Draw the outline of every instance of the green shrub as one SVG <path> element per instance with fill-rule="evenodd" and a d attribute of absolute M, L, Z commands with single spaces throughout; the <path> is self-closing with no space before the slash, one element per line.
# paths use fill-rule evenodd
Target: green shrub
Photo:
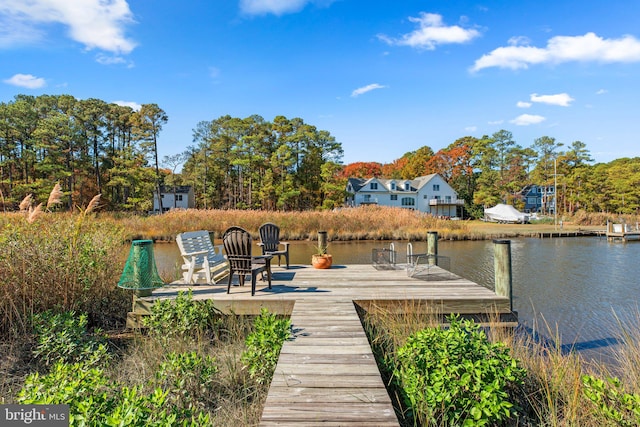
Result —
<path fill-rule="evenodd" d="M 87 330 L 87 315 L 83 313 L 79 315 L 72 311 L 60 313 L 55 313 L 51 311 L 35 314 L 32 321 L 36 340 L 36 345 L 33 353 L 36 358 L 43 361 L 47 366 L 57 362 L 72 363 L 85 361 L 91 364 L 100 362 L 107 358 L 106 338 L 100 329 L 95 330 L 91 335 Z"/>
<path fill-rule="evenodd" d="M 291 335 L 291 323 L 289 319 L 278 318 L 275 314 L 269 313 L 267 309 L 263 308 L 260 315 L 255 319 L 254 326 L 254 331 L 249 334 L 245 341 L 246 348 L 241 357 L 242 361 L 248 369 L 249 375 L 253 379 L 259 384 L 264 384 L 269 382 L 276 366 L 280 351 L 283 344 Z"/>
<path fill-rule="evenodd" d="M 182 408 L 188 408 L 194 405 L 199 404 L 206 405 L 210 399 L 209 396 L 218 369 L 215 363 L 215 359 L 210 356 L 201 357 L 195 352 L 177 353 L 173 352 L 166 355 L 166 361 L 161 364 L 156 374 L 156 383 L 166 389 L 170 392 L 169 396 L 172 403 Z"/>
<path fill-rule="evenodd" d="M 109 381 L 102 370 L 83 363 L 68 364 L 57 362 L 48 374 L 42 375 L 35 373 L 28 376 L 22 389 L 18 394 L 17 403 L 26 404 L 68 404 L 70 412 L 69 426 L 99 425 L 108 426 L 170 426 L 182 423 L 198 426 L 210 425 L 209 414 L 201 413 L 195 414 L 168 404 L 167 399 L 168 392 L 159 387 L 154 388 L 150 394 L 144 393 L 141 386 L 130 387 Z"/>
<path fill-rule="evenodd" d="M 509 400 L 508 386 L 512 384 L 522 384 L 525 372 L 509 354 L 508 349 L 500 343 L 492 344 L 480 326 L 469 320 L 461 320 L 456 316 L 451 316 L 449 328 L 429 328 L 416 332 L 408 338 L 405 345 L 399 348 L 396 354 L 396 364 L 392 369 L 395 380 L 403 392 L 405 401 L 412 412 L 415 421 L 423 425 L 450 425 L 479 426 L 486 425 L 510 418 L 513 405 Z"/>
<path fill-rule="evenodd" d="M 190 289 L 187 293 L 179 291 L 177 296 L 174 300 L 169 299 L 159 300 L 155 301 L 151 309 L 151 315 L 143 319 L 144 323 L 150 330 L 154 334 L 159 337 L 168 338 L 179 336 L 189 336 L 194 337 L 209 332 L 215 331 L 222 323 L 218 311 L 215 307 L 213 301 L 209 300 L 194 301 L 192 293 Z"/>
<path fill-rule="evenodd" d="M 583 392 L 586 397 L 596 405 L 599 414 L 621 426 L 627 426 L 631 427 L 640 425 L 640 395 L 635 393 L 626 393 L 619 379 L 614 377 L 604 380 L 596 378 L 590 375 L 581 376 L 584 387 Z"/>

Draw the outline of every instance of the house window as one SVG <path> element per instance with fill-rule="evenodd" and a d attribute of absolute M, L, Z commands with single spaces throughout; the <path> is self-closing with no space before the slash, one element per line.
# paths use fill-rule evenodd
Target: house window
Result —
<path fill-rule="evenodd" d="M 391 190 L 394 191 L 396 190 L 396 186 L 395 182 L 392 182 L 391 185 Z"/>
<path fill-rule="evenodd" d="M 177 195 L 176 196 L 176 201 L 183 201 L 183 195 L 179 194 Z"/>
<path fill-rule="evenodd" d="M 426 193 L 424 196 L 423 194 L 423 199 L 428 199 L 428 195 Z"/>
<path fill-rule="evenodd" d="M 404 206 L 415 206 L 415 199 L 410 197 L 403 197 L 401 200 L 401 205 Z"/>
<path fill-rule="evenodd" d="M 453 202 L 452 201 L 452 196 L 445 196 L 445 201 L 449 203 Z"/>
<path fill-rule="evenodd" d="M 433 187 L 433 191 L 438 191 L 440 190 L 439 185 L 440 184 L 434 184 Z"/>
<path fill-rule="evenodd" d="M 378 188 L 378 184 L 376 183 L 370 183 L 370 188 L 373 190 L 377 190 Z"/>
<path fill-rule="evenodd" d="M 161 198 L 164 199 L 165 198 L 165 194 L 163 193 L 161 193 Z"/>
<path fill-rule="evenodd" d="M 371 195 L 366 194 L 365 196 L 364 194 L 364 202 L 370 202 L 371 199 Z"/>
<path fill-rule="evenodd" d="M 393 194 L 394 195 L 390 195 L 390 200 L 395 201 L 397 201 L 397 195 Z"/>
<path fill-rule="evenodd" d="M 405 184 L 405 190 L 408 191 L 410 190 L 410 183 L 408 182 L 406 183 Z"/>

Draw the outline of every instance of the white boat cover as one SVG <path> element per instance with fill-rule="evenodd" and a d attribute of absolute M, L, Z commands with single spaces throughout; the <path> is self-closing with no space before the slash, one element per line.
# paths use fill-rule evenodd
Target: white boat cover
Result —
<path fill-rule="evenodd" d="M 520 223 L 524 223 L 529 221 L 529 216 L 519 211 L 510 205 L 503 204 L 499 204 L 491 208 L 484 208 L 485 221 L 501 222 Z"/>

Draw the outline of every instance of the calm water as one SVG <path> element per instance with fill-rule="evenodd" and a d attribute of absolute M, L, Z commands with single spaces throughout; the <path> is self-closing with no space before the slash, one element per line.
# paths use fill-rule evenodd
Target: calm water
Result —
<path fill-rule="evenodd" d="M 536 331 L 550 339 L 547 324 L 555 332 L 556 324 L 566 350 L 572 346 L 586 356 L 593 358 L 607 357 L 615 346 L 615 314 L 622 319 L 637 319 L 640 291 L 640 242 L 610 243 L 604 238 L 583 237 L 551 239 L 511 239 L 514 308 L 519 314 L 520 323 L 527 329 Z M 449 258 L 451 272 L 493 289 L 493 241 L 466 241 L 460 242 L 438 241 L 438 254 Z M 390 242 L 331 242 L 329 248 L 337 264 L 366 264 L 371 262 L 372 249 L 388 248 Z M 159 270 L 172 271 L 179 262 L 179 253 L 176 244 L 158 244 L 153 246 Z M 309 264 L 314 248 L 311 242 L 292 242 L 290 250 L 292 264 Z M 398 262 L 404 262 L 407 242 L 394 242 L 398 254 Z M 426 252 L 426 242 L 413 243 L 415 253 Z"/>

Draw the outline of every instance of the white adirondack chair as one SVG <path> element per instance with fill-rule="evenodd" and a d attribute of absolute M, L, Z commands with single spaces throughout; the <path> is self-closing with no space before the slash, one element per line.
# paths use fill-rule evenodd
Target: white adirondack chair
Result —
<path fill-rule="evenodd" d="M 229 264 L 223 253 L 223 245 L 213 245 L 208 231 L 204 230 L 179 233 L 176 238 L 184 264 L 182 266 L 184 280 L 186 284 L 197 284 L 197 281 L 204 272 L 207 284 L 212 284 L 229 273 Z"/>

